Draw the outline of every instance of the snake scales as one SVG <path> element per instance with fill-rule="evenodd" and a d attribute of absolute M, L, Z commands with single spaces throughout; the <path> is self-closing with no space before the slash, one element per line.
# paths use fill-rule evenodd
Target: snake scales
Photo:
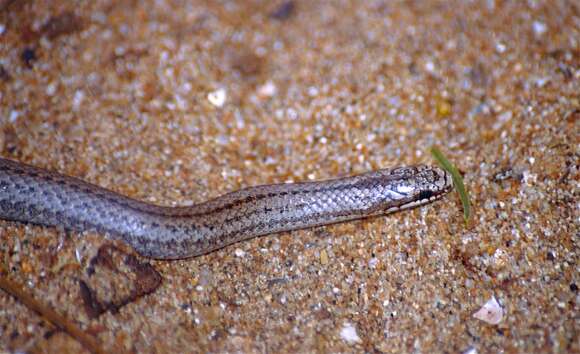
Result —
<path fill-rule="evenodd" d="M 72 177 L 49 171 L 6 159 L 0 158 L 0 218 L 76 230 L 95 230 L 123 240 L 144 256 L 161 259 L 178 259 L 204 254 L 236 242 L 259 236 L 386 214 L 428 203 L 440 198 L 454 187 L 449 173 L 437 167 L 421 165 L 384 169 L 355 176 L 321 181 L 257 186 L 243 189 L 189 207 L 165 207 L 136 200 Z"/>

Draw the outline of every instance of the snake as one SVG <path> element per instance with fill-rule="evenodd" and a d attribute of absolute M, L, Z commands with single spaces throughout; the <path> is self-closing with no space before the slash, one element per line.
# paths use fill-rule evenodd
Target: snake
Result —
<path fill-rule="evenodd" d="M 260 236 L 379 216 L 427 204 L 441 198 L 453 188 L 451 174 L 438 166 L 416 165 L 387 168 L 352 176 L 324 180 L 254 186 L 234 191 L 204 202 L 188 206 L 163 206 L 135 199 L 67 175 L 0 157 L 0 219 L 66 229 L 80 232 L 95 231 L 114 239 L 121 239 L 142 256 L 157 259 L 180 259 L 203 255 L 241 241 Z"/>

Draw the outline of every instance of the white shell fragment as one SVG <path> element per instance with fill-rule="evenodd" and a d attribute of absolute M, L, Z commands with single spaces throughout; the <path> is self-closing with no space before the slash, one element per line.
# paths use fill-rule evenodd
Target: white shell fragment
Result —
<path fill-rule="evenodd" d="M 356 329 L 353 325 L 349 323 L 345 323 L 342 328 L 340 334 L 341 338 L 345 341 L 350 344 L 353 344 L 361 341 L 361 340 L 357 333 Z"/>
<path fill-rule="evenodd" d="M 219 89 L 209 93 L 207 96 L 207 98 L 211 104 L 217 107 L 222 107 L 225 103 L 227 98 L 227 94 L 225 89 L 221 88 Z"/>
<path fill-rule="evenodd" d="M 497 325 L 502 321 L 503 317 L 503 308 L 499 304 L 493 295 L 492 298 L 485 303 L 477 312 L 473 314 L 473 318 L 474 317 L 485 322 L 493 325 Z"/>

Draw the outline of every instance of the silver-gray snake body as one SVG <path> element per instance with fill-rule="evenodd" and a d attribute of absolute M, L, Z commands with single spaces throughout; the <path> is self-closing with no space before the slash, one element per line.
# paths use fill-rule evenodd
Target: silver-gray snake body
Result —
<path fill-rule="evenodd" d="M 321 181 L 257 186 L 236 191 L 196 205 L 185 207 L 165 207 L 136 200 L 72 177 L 9 160 L 0 158 L 0 218 L 50 226 L 57 226 L 80 231 L 95 230 L 123 240 L 144 256 L 161 259 L 179 259 L 204 254 L 242 240 L 269 234 L 300 229 L 386 214 L 403 209 L 428 203 L 441 197 L 453 188 L 449 173 L 437 167 L 421 165 L 391 168 L 349 177 Z"/>

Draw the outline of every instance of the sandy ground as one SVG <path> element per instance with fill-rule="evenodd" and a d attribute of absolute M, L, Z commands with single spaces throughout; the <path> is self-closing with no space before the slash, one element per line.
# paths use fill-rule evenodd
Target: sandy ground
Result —
<path fill-rule="evenodd" d="M 112 242 L 95 233 L 80 233 L 0 221 L 2 276 L 19 283 L 30 294 L 96 338 L 103 351 L 152 352 L 343 352 L 490 353 L 579 352 L 579 306 L 580 6 L 574 1 L 84 1 L 4 1 L 0 1 L 0 148 L 1 156 L 65 173 L 133 197 L 165 205 L 186 205 L 246 186 L 342 176 L 400 164 L 434 163 L 427 149 L 437 144 L 464 174 L 475 212 L 467 226 L 455 192 L 435 204 L 390 216 L 255 239 L 201 257 L 173 262 L 154 261 L 137 256 L 136 261 L 161 276 L 161 285 L 152 283 L 149 296 L 133 293 L 140 276 L 133 268 L 94 272 L 96 252 Z M 0 291 L 0 351 L 76 352 L 81 345 L 7 293 Z M 83 283 L 98 297 L 119 296 L 120 306 L 91 313 Z M 500 313 L 492 324 L 472 316 L 490 299 L 497 299 Z M 117 265 L 132 250 L 117 242 Z"/>

